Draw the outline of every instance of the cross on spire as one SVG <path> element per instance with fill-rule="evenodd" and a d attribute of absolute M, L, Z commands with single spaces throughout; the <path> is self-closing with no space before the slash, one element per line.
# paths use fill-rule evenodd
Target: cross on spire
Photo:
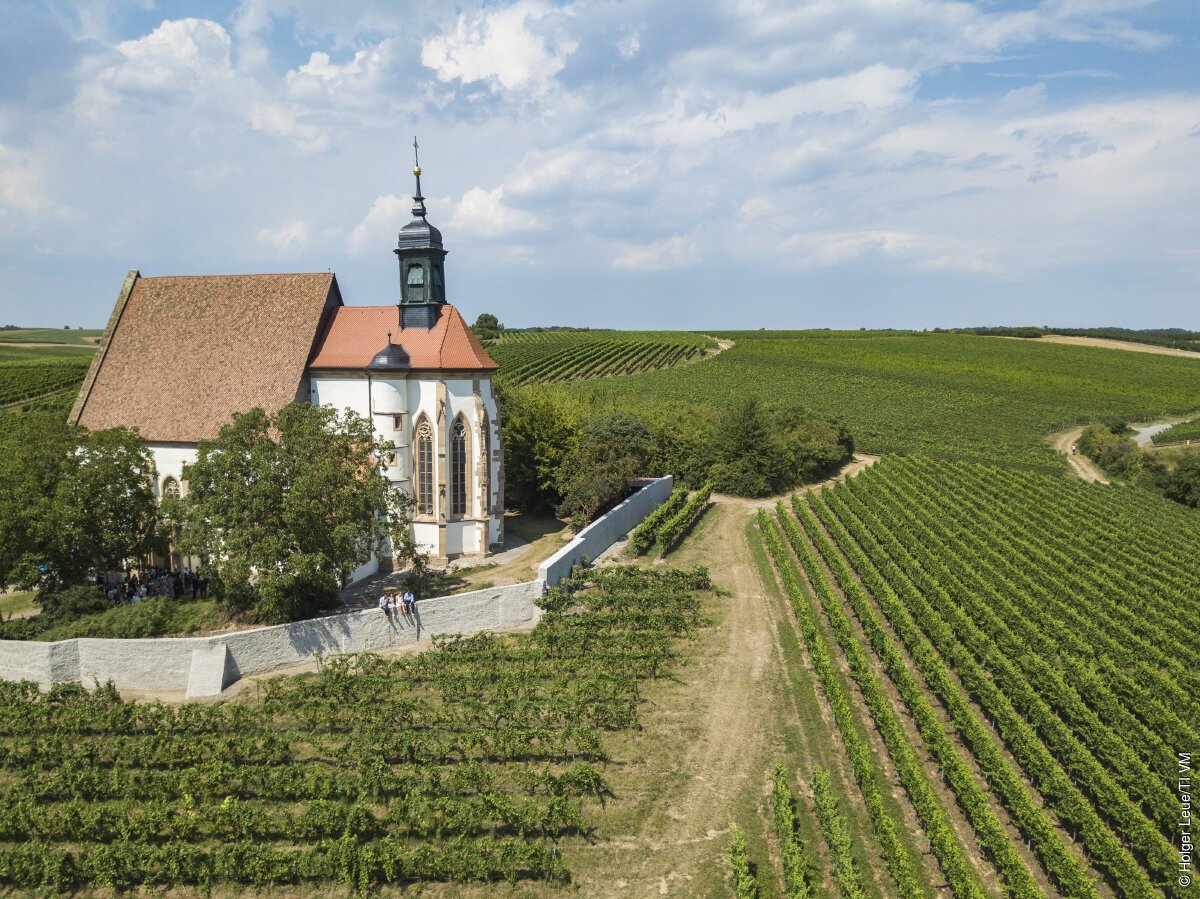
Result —
<path fill-rule="evenodd" d="M 413 198 L 414 203 L 412 209 L 412 214 L 416 217 L 424 219 L 427 214 L 427 211 L 424 205 L 420 182 L 421 170 L 419 163 L 419 147 L 417 138 L 414 134 L 413 149 L 414 147 L 414 162 L 413 173 L 415 177 L 416 185 L 416 189 Z"/>

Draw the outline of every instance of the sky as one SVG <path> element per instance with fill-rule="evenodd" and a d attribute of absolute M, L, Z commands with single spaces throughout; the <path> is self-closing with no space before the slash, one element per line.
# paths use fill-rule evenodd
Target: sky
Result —
<path fill-rule="evenodd" d="M 389 0 L 143 0 L 0 0 L 0 325 L 103 327 L 129 268 L 148 276 L 333 270 L 349 305 L 397 302 L 396 232 L 411 219 L 413 135 L 418 135 L 429 218 L 445 235 L 448 297 L 469 319 L 489 311 L 513 328 L 548 324 L 640 328 L 946 327 L 997 324 L 1200 328 L 1200 20 L 1193 0 L 525 0 L 486 3 Z"/>

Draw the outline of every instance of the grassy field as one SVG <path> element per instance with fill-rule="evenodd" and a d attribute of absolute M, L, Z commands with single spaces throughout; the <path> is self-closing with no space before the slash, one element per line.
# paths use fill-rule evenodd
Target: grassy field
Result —
<path fill-rule="evenodd" d="M 870 453 L 922 453 L 953 458 L 984 460 L 1062 471 L 1065 463 L 1044 441 L 1053 429 L 1094 417 L 1140 418 L 1192 412 L 1200 401 L 1200 363 L 1191 359 L 965 335 L 891 332 L 720 332 L 712 336 L 734 340 L 736 346 L 700 363 L 650 373 L 563 385 L 599 405 L 618 405 L 623 401 L 725 404 L 747 397 L 797 405 L 847 421 L 859 448 Z"/>
<path fill-rule="evenodd" d="M 0 329 L 0 344 L 11 343 L 28 343 L 94 347 L 104 331 L 100 330 L 34 328 Z"/>

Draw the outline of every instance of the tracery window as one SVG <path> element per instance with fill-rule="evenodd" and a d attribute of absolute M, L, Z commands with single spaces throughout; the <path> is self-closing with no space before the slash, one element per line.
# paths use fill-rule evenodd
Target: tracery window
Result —
<path fill-rule="evenodd" d="M 169 476 L 164 481 L 162 487 L 162 498 L 179 499 L 181 494 L 179 482 L 173 477 Z"/>
<path fill-rule="evenodd" d="M 451 431 L 450 444 L 450 479 L 451 507 L 450 511 L 452 515 L 467 515 L 467 427 L 461 416 L 456 419 Z"/>
<path fill-rule="evenodd" d="M 482 451 L 482 495 L 485 506 L 484 515 L 490 514 L 492 504 L 490 479 L 491 461 L 490 421 L 485 411 L 481 427 Z"/>
<path fill-rule="evenodd" d="M 432 515 L 434 510 L 433 501 L 434 479 L 433 434 L 428 419 L 423 418 L 417 426 L 415 444 L 416 492 L 417 512 L 423 515 Z"/>

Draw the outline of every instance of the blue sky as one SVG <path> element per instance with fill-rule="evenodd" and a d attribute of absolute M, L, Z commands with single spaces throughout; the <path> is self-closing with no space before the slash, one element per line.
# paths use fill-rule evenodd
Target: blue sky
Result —
<path fill-rule="evenodd" d="M 604 327 L 919 327 L 1005 324 L 1200 328 L 1200 22 L 1193 0 L 1075 0 L 950 2 L 946 0 L 633 0 L 405 3 L 394 0 L 247 0 L 217 3 L 0 0 L 0 323 L 102 327 L 128 268 L 147 275 L 334 270 L 349 304 L 392 304 L 397 293 L 395 233 L 409 220 L 412 134 L 419 133 L 430 218 L 446 235 L 448 296 L 470 318 L 489 310 L 511 325 L 570 324 Z"/>

